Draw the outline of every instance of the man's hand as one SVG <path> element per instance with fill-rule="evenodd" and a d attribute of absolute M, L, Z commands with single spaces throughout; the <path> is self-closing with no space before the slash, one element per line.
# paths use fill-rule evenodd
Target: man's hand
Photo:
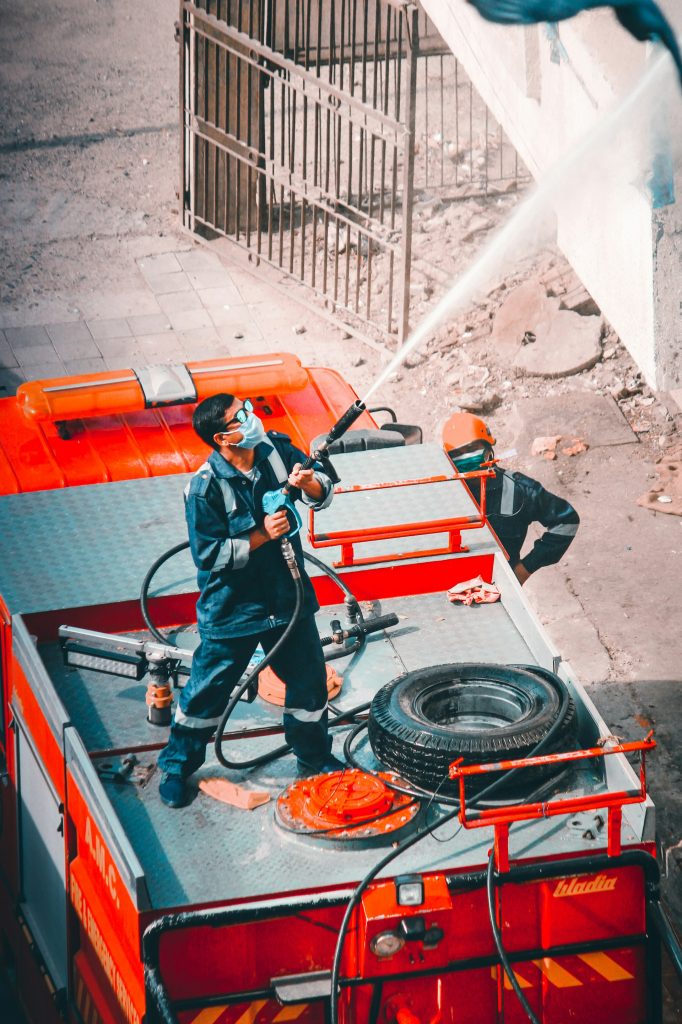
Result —
<path fill-rule="evenodd" d="M 299 489 L 314 500 L 319 501 L 323 494 L 323 488 L 316 478 L 312 469 L 302 469 L 300 463 L 296 463 L 288 477 L 288 482 L 291 486 Z"/>
<path fill-rule="evenodd" d="M 282 509 L 273 514 L 266 515 L 261 526 L 253 530 L 249 536 L 251 551 L 259 547 L 271 540 L 277 540 L 286 534 L 290 528 L 290 524 L 285 509 Z"/>
<path fill-rule="evenodd" d="M 519 582 L 522 586 L 528 579 L 531 575 L 525 567 L 522 562 L 519 562 L 513 570 L 516 577 Z"/>

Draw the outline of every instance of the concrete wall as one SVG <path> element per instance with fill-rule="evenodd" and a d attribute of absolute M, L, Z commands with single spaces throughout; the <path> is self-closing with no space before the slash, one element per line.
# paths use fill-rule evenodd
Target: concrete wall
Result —
<path fill-rule="evenodd" d="M 652 210 L 650 179 L 657 127 L 659 139 L 681 138 L 682 97 L 674 74 L 667 66 L 648 89 L 645 98 L 610 136 L 598 140 L 552 201 L 557 215 L 557 242 L 652 385 L 662 389 L 681 386 L 682 361 L 677 352 L 682 336 L 680 289 L 682 285 L 682 202 Z M 500 26 L 485 22 L 465 0 L 421 0 L 428 13 L 537 179 L 563 156 L 644 76 L 658 50 L 638 42 L 619 25 L 610 9 L 593 10 L 556 26 Z M 668 15 L 674 15 L 675 0 L 664 0 Z M 676 196 L 682 195 L 678 158 Z M 651 126 L 651 109 L 657 110 L 658 126 Z M 675 15 L 682 26 L 682 10 Z"/>

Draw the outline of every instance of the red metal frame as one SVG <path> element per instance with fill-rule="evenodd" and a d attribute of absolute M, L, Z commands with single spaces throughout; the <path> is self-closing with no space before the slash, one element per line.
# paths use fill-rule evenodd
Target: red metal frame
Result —
<path fill-rule="evenodd" d="M 644 740 L 604 747 L 594 747 L 583 750 L 461 767 L 459 760 L 450 766 L 450 777 L 459 780 L 459 793 L 460 799 L 459 820 L 466 829 L 495 826 L 494 846 L 496 863 L 499 871 L 507 871 L 509 867 L 508 843 L 510 826 L 515 822 L 603 808 L 608 808 L 607 853 L 615 857 L 621 852 L 621 835 L 622 807 L 627 804 L 643 802 L 647 797 L 645 755 L 646 751 L 657 747 L 651 730 Z M 561 763 L 641 750 L 640 787 L 637 792 L 625 791 L 592 794 L 588 796 L 470 811 L 467 817 L 465 782 L 468 776 Z"/>
<path fill-rule="evenodd" d="M 392 526 L 365 528 L 360 532 L 355 529 L 315 535 L 315 510 L 309 510 L 309 537 L 312 548 L 341 546 L 341 558 L 333 563 L 334 567 L 343 568 L 418 557 L 428 557 L 469 551 L 461 542 L 461 531 L 481 528 L 487 524 L 485 491 L 487 478 L 492 475 L 491 469 L 465 474 L 442 474 L 421 478 L 353 486 L 346 488 L 335 488 L 334 495 L 442 482 L 473 477 L 481 478 L 480 515 L 463 516 L 417 523 L 401 523 Z M 370 556 L 363 558 L 355 558 L 354 545 L 360 543 L 443 533 L 448 533 L 448 545 L 438 548 Z"/>

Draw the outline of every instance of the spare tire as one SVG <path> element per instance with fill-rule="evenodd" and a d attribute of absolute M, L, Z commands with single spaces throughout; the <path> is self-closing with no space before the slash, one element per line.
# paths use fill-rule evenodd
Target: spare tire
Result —
<path fill-rule="evenodd" d="M 372 701 L 368 726 L 369 738 L 374 754 L 382 764 L 424 789 L 452 793 L 456 787 L 448 779 L 449 764 L 461 757 L 465 763 L 485 763 L 506 758 L 516 759 L 528 756 L 556 722 L 561 718 L 550 753 L 574 747 L 576 714 L 573 700 L 563 700 L 564 684 L 549 671 L 541 669 L 491 664 L 462 663 L 442 665 L 416 670 L 394 680 L 379 690 Z M 470 779 L 466 789 L 477 789 L 499 777 L 491 773 Z M 546 778 L 549 771 L 534 769 L 525 773 L 524 787 Z"/>

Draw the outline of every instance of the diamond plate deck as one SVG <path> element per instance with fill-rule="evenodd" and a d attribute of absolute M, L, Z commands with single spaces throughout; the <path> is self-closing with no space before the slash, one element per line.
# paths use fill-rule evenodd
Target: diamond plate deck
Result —
<path fill-rule="evenodd" d="M 101 605 L 136 599 L 149 566 L 163 551 L 187 539 L 182 491 L 191 473 L 4 496 L 0 498 L 0 531 L 2 554 L 0 561 L 0 591 L 12 614 Z M 475 506 L 461 483 L 453 482 L 339 495 L 330 509 L 318 514 L 318 522 L 325 531 L 414 521 L 417 516 L 434 519 L 473 514 Z M 343 455 L 335 459 L 345 485 L 415 478 L 452 473 L 452 467 L 440 448 L 434 444 Z M 161 568 L 154 580 L 152 596 L 195 592 L 196 572 L 188 552 L 183 552 Z M 358 545 L 358 555 L 396 553 L 434 547 L 433 536 Z M 335 547 L 316 553 L 330 564 L 339 554 Z M 488 531 L 470 531 L 477 534 L 479 544 L 495 545 Z M 446 543 L 444 534 L 435 543 Z"/>

